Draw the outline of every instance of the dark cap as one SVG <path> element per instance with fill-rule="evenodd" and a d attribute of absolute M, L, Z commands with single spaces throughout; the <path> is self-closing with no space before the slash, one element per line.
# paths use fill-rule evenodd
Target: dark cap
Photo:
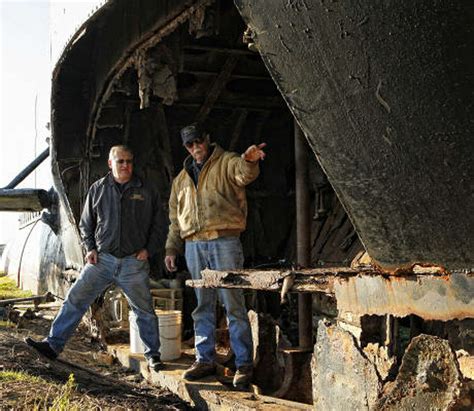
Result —
<path fill-rule="evenodd" d="M 183 143 L 183 145 L 187 143 L 191 142 L 202 137 L 203 132 L 199 124 L 197 123 L 192 123 L 191 125 L 185 126 L 185 127 L 181 129 L 180 133 Z"/>

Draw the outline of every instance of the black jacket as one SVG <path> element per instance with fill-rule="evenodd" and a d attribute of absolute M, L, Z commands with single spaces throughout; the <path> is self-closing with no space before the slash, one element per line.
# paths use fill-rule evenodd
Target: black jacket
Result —
<path fill-rule="evenodd" d="M 89 190 L 81 217 L 80 226 L 81 235 L 87 251 L 95 249 L 99 252 L 109 253 L 119 258 L 134 254 L 141 249 L 146 248 L 151 258 L 163 244 L 165 234 L 164 229 L 166 223 L 158 190 L 135 176 L 120 190 L 111 173 L 95 182 Z"/>

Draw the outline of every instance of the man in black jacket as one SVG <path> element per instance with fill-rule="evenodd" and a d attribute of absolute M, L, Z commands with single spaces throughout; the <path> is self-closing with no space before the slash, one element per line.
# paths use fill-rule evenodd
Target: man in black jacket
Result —
<path fill-rule="evenodd" d="M 160 200 L 157 190 L 133 174 L 133 153 L 127 146 L 114 146 L 110 151 L 108 163 L 111 172 L 93 184 L 89 191 L 80 221 L 80 230 L 87 252 L 85 265 L 80 276 L 69 291 L 60 312 L 53 322 L 48 337 L 41 341 L 36 341 L 30 338 L 25 339 L 27 343 L 49 358 L 55 359 L 62 350 L 92 302 L 107 288 L 113 284 L 121 287 L 135 315 L 140 337 L 145 347 L 144 354 L 151 369 L 157 370 L 162 368 L 159 351 L 159 342 L 157 318 L 154 311 L 149 282 L 149 267 L 148 258 L 158 250 L 164 235 L 162 228 L 164 222 Z"/>

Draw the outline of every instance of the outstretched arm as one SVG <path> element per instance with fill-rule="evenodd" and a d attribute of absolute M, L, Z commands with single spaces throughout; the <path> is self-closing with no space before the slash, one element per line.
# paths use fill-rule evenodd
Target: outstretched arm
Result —
<path fill-rule="evenodd" d="M 267 143 L 262 143 L 258 145 L 252 145 L 243 153 L 239 156 L 235 153 L 233 153 L 234 157 L 229 161 L 228 174 L 229 178 L 239 186 L 243 187 L 251 183 L 258 177 L 259 171 L 259 160 L 263 160 L 266 154 L 263 150 Z"/>

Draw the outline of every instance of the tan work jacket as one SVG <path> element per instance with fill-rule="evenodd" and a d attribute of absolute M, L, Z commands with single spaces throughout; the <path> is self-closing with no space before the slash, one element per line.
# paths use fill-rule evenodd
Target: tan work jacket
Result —
<path fill-rule="evenodd" d="M 183 240 L 208 240 L 228 235 L 237 235 L 246 229 L 247 205 L 245 186 L 258 178 L 259 170 L 258 162 L 254 163 L 247 162 L 236 153 L 224 151 L 221 147 L 215 144 L 210 144 L 214 149 L 210 157 L 203 166 L 199 176 L 197 187 L 186 169 L 187 164 L 193 160 L 191 156 L 186 158 L 183 169 L 173 181 L 169 204 L 170 227 L 166 244 L 166 255 L 175 255 L 183 252 Z"/>

